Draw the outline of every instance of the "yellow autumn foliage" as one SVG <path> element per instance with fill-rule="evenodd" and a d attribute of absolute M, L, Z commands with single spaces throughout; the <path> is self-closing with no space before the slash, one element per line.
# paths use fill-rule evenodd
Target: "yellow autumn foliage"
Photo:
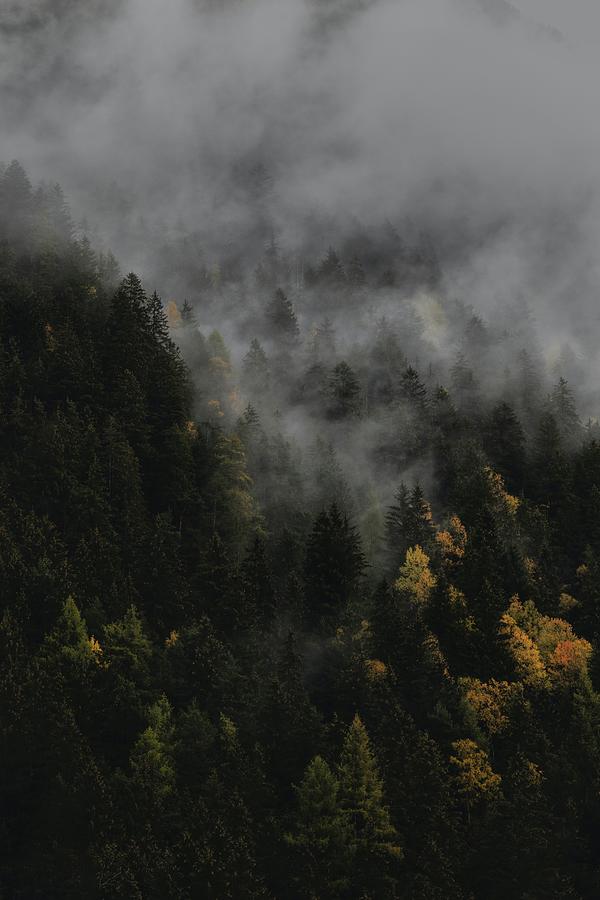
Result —
<path fill-rule="evenodd" d="M 547 673 L 539 649 L 531 638 L 517 623 L 510 613 L 504 613 L 501 618 L 500 632 L 506 643 L 508 651 L 513 661 L 518 678 L 527 684 L 534 685 L 543 685 L 547 680 Z"/>
<path fill-rule="evenodd" d="M 559 601 L 559 609 L 564 613 L 568 613 L 580 604 L 572 595 L 564 592 L 560 594 Z"/>
<path fill-rule="evenodd" d="M 387 674 L 387 667 L 380 659 L 369 659 L 365 661 L 365 668 L 367 680 L 373 682 L 385 678 Z"/>
<path fill-rule="evenodd" d="M 539 765 L 531 761 L 527 760 L 524 768 L 524 772 L 527 783 L 532 786 L 539 786 L 544 780 L 544 775 L 542 770 Z"/>
<path fill-rule="evenodd" d="M 473 710 L 478 721 L 488 734 L 492 735 L 502 732 L 510 723 L 509 707 L 511 703 L 520 692 L 520 686 L 516 683 L 492 679 L 488 682 L 482 682 L 475 678 L 468 678 L 463 681 L 466 688 L 465 694 L 467 701 Z"/>
<path fill-rule="evenodd" d="M 449 758 L 454 770 L 454 780 L 459 794 L 468 804 L 495 799 L 500 794 L 501 782 L 501 776 L 494 772 L 489 761 L 488 754 L 473 741 L 469 739 L 464 739 L 452 743 L 454 755 Z"/>
<path fill-rule="evenodd" d="M 510 517 L 514 517 L 519 509 L 521 502 L 518 498 L 508 493 L 506 490 L 502 476 L 487 465 L 484 470 L 488 483 L 491 496 L 501 509 L 507 513 Z"/>
<path fill-rule="evenodd" d="M 93 661 L 101 668 L 107 668 L 109 664 L 103 660 L 103 650 L 98 640 L 94 636 L 90 636 L 89 641 L 89 646 Z"/>
<path fill-rule="evenodd" d="M 443 557 L 446 562 L 451 565 L 456 563 L 464 556 L 467 539 L 467 534 L 466 529 L 458 516 L 454 515 L 451 518 L 447 529 L 440 531 L 436 534 L 436 540 Z"/>
<path fill-rule="evenodd" d="M 418 544 L 417 545 L 407 550 L 404 566 L 400 568 L 399 576 L 394 585 L 397 591 L 408 594 L 414 601 L 421 604 L 427 602 L 431 592 L 438 581 L 429 568 L 429 557 Z"/>
<path fill-rule="evenodd" d="M 502 616 L 500 632 L 505 639 L 509 652 L 513 659 L 518 676 L 525 682 L 531 684 L 556 683 L 568 678 L 586 676 L 592 648 L 588 641 L 576 636 L 570 623 L 562 619 L 541 615 L 531 601 L 523 603 L 515 596 L 511 601 L 508 611 Z"/>

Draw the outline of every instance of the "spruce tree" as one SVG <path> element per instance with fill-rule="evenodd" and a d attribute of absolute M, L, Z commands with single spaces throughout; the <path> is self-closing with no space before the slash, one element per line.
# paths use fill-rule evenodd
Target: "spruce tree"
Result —
<path fill-rule="evenodd" d="M 282 288 L 277 288 L 267 309 L 267 320 L 273 332 L 274 337 L 279 339 L 286 343 L 292 343 L 296 342 L 299 336 L 299 328 L 297 318 L 292 305 Z"/>
<path fill-rule="evenodd" d="M 365 561 L 357 532 L 334 502 L 329 509 L 321 512 L 315 522 L 307 543 L 305 567 L 305 576 L 307 615 L 311 624 L 331 622 L 350 600 L 365 569 Z"/>
<path fill-rule="evenodd" d="M 270 378 L 269 368 L 267 356 L 258 339 L 254 338 L 251 343 L 250 348 L 243 361 L 243 365 L 244 383 L 254 396 L 261 396 L 268 390 Z"/>
<path fill-rule="evenodd" d="M 297 799 L 297 811 L 292 832 L 286 835 L 286 839 L 298 858 L 299 871 L 295 878 L 298 882 L 298 895 L 308 897 L 338 898 L 345 895 L 352 882 L 352 867 L 356 846 L 348 814 L 342 807 L 339 797 L 339 783 L 325 760 L 317 755 L 307 767 L 302 781 L 296 789 Z"/>
<path fill-rule="evenodd" d="M 501 402 L 493 410 L 486 424 L 484 432 L 484 446 L 494 469 L 504 477 L 510 489 L 516 491 L 522 490 L 526 473 L 525 436 L 520 422 L 512 408 L 507 402 Z"/>
<path fill-rule="evenodd" d="M 350 417 L 359 415 L 361 390 L 360 385 L 354 373 L 348 364 L 342 360 L 333 370 L 329 380 L 328 390 L 329 400 L 329 416 L 334 419 L 346 419 Z"/>
<path fill-rule="evenodd" d="M 356 714 L 345 736 L 338 769 L 341 806 L 348 816 L 356 840 L 356 855 L 353 868 L 353 890 L 361 890 L 368 895 L 393 895 L 394 886 L 399 873 L 398 868 L 403 856 L 396 830 L 391 820 L 389 809 L 385 801 L 383 784 L 366 729 L 360 717 Z"/>
<path fill-rule="evenodd" d="M 412 366 L 408 366 L 402 375 L 399 393 L 400 397 L 406 401 L 415 408 L 421 410 L 425 407 L 427 400 L 427 390 L 419 378 L 419 374 Z"/>

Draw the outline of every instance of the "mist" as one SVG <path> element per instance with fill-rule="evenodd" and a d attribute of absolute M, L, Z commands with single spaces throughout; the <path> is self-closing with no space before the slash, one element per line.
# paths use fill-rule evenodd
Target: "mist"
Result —
<path fill-rule="evenodd" d="M 495 335 L 510 334 L 483 359 L 469 359 L 491 404 L 518 376 L 516 358 L 524 350 L 539 358 L 548 391 L 552 377 L 563 373 L 577 389 L 582 415 L 595 417 L 599 406 L 598 289 L 600 126 L 592 114 L 600 65 L 590 46 L 596 16 L 583 29 L 577 4 L 568 15 L 536 3 L 510 4 L 500 0 L 329 0 L 252 0 L 215 3 L 192 0 L 98 0 L 81 4 L 41 2 L 12 4 L 0 12 L 1 58 L 2 159 L 19 158 L 36 179 L 60 182 L 70 198 L 81 231 L 115 253 L 123 271 L 135 270 L 167 300 L 192 299 L 201 332 L 221 331 L 232 356 L 237 397 L 225 419 L 232 427 L 246 400 L 256 404 L 263 419 L 301 445 L 305 456 L 320 437 L 336 444 L 349 479 L 365 495 L 365 470 L 383 498 L 395 477 L 430 478 L 429 460 L 396 463 L 391 469 L 372 457 L 382 428 L 376 414 L 347 433 L 317 420 L 293 391 L 256 396 L 238 381 L 251 338 L 260 336 L 270 354 L 272 336 L 262 322 L 270 287 L 257 287 L 253 271 L 270 241 L 275 246 L 306 345 L 285 376 L 304 384 L 310 331 L 327 315 L 336 329 L 336 360 L 351 355 L 366 375 L 377 322 L 384 317 L 397 332 L 406 362 L 428 373 L 428 389 L 449 381 L 453 360 L 465 350 L 463 329 L 475 313 Z M 356 251 L 382 246 L 382 227 L 393 228 L 403 246 L 418 246 L 424 234 L 440 265 L 440 278 L 362 291 L 359 300 L 341 303 L 336 292 L 309 288 L 304 279 L 305 265 L 318 265 L 330 245 Z M 234 259 L 235 276 L 214 291 L 214 274 Z M 209 287 L 201 290 L 196 273 L 204 271 Z"/>
<path fill-rule="evenodd" d="M 600 67 L 600 11 L 589 0 L 159 0 L 0 0 L 0 805 L 3 813 L 0 897 L 364 899 L 598 900 L 599 891 L 600 755 L 600 126 L 596 112 Z"/>
<path fill-rule="evenodd" d="M 105 227 L 120 256 L 128 256 L 125 235 L 139 217 L 211 232 L 209 251 L 240 234 L 257 211 L 243 187 L 243 173 L 261 163 L 273 180 L 262 211 L 290 244 L 306 240 L 306 217 L 320 215 L 346 225 L 357 219 L 366 224 L 411 217 L 436 229 L 449 247 L 480 242 L 491 229 L 514 227 L 515 266 L 535 266 L 559 224 L 566 233 L 564 252 L 571 267 L 574 242 L 585 260 L 586 241 L 593 247 L 596 237 L 599 126 L 592 115 L 599 65 L 590 53 L 503 1 L 449 0 L 311 3 L 306 0 L 257 0 L 216 4 L 180 0 L 167 4 L 152 0 L 86 3 L 12 3 L 0 15 L 3 50 L 0 70 L 4 159 L 18 156 L 36 177 L 59 181 L 88 217 Z M 111 199 L 118 191 L 121 209 L 111 208 Z"/>

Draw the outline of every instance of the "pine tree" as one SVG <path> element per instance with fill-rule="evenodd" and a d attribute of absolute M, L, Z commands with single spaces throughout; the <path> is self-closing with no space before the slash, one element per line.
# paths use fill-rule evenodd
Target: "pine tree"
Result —
<path fill-rule="evenodd" d="M 345 735 L 338 771 L 341 806 L 348 816 L 356 839 L 356 856 L 353 875 L 353 888 L 369 894 L 382 895 L 393 890 L 403 853 L 399 845 L 397 832 L 391 820 L 389 810 L 385 802 L 383 784 L 365 726 L 357 714 Z"/>
<path fill-rule="evenodd" d="M 250 615 L 256 623 L 267 624 L 273 619 L 276 606 L 276 600 L 269 567 L 267 561 L 265 544 L 263 539 L 257 534 L 242 564 L 242 580 L 243 588 Z"/>
<path fill-rule="evenodd" d="M 450 371 L 453 397 L 456 401 L 458 406 L 467 413 L 471 412 L 476 403 L 477 395 L 477 386 L 473 372 L 462 353 L 458 353 Z"/>
<path fill-rule="evenodd" d="M 354 289 L 358 289 L 364 286 L 366 278 L 363 266 L 358 256 L 354 255 L 351 259 L 347 267 L 347 274 L 348 282 Z"/>
<path fill-rule="evenodd" d="M 181 316 L 184 326 L 191 329 L 195 329 L 198 324 L 196 314 L 192 305 L 187 299 L 184 299 L 183 305 L 181 311 Z"/>
<path fill-rule="evenodd" d="M 297 812 L 292 833 L 286 835 L 286 840 L 299 857 L 299 892 L 301 896 L 311 897 L 336 898 L 344 894 L 351 885 L 351 876 L 355 845 L 349 819 L 339 800 L 339 783 L 325 760 L 317 755 L 307 768 L 302 781 L 296 789 L 297 799 Z"/>
<path fill-rule="evenodd" d="M 317 277 L 319 283 L 326 285 L 332 288 L 339 288 L 345 284 L 346 280 L 346 276 L 342 265 L 338 255 L 332 247 L 329 247 L 326 257 L 322 261 L 318 269 Z"/>
<path fill-rule="evenodd" d="M 171 706 L 163 694 L 148 710 L 148 725 L 138 739 L 132 751 L 130 762 L 134 785 L 139 791 L 139 802 L 142 807 L 149 805 L 148 813 L 152 814 L 152 807 L 160 808 L 168 796 L 173 793 L 175 786 L 175 772 L 172 759 L 174 732 Z"/>
<path fill-rule="evenodd" d="M 32 225 L 33 209 L 33 193 L 30 181 L 24 169 L 17 160 L 13 160 L 1 175 L 0 180 L 0 220 L 3 233 L 11 241 L 19 245 L 28 237 Z"/>
<path fill-rule="evenodd" d="M 572 391 L 565 378 L 561 377 L 553 388 L 549 401 L 549 408 L 557 424 L 562 440 L 569 446 L 574 446 L 582 435 L 582 429 L 581 422 L 577 413 Z"/>
<path fill-rule="evenodd" d="M 486 425 L 484 433 L 484 446 L 494 469 L 502 475 L 510 489 L 519 491 L 523 488 L 526 470 L 525 439 L 523 430 L 519 421 L 511 406 L 505 402 L 501 402 L 493 410 Z"/>
<path fill-rule="evenodd" d="M 250 348 L 243 361 L 243 367 L 244 383 L 254 396 L 262 396 L 268 390 L 270 378 L 269 366 L 267 357 L 259 341 L 255 337 L 251 343 Z"/>
<path fill-rule="evenodd" d="M 345 419 L 352 416 L 357 416 L 360 412 L 360 402 L 361 390 L 360 385 L 350 366 L 345 362 L 341 362 L 333 368 L 328 387 L 328 394 L 330 399 L 329 416 L 334 419 Z"/>
<path fill-rule="evenodd" d="M 291 303 L 282 289 L 278 288 L 275 292 L 271 301 L 267 309 L 267 319 L 276 337 L 285 342 L 290 343 L 296 342 L 299 336 L 299 328 L 297 318 L 295 312 Z"/>
<path fill-rule="evenodd" d="M 312 329 L 310 351 L 312 356 L 320 363 L 326 365 L 330 363 L 336 352 L 335 339 L 335 332 L 332 321 L 327 317 Z"/>
<path fill-rule="evenodd" d="M 154 290 L 147 304 L 151 333 L 156 343 L 161 347 L 168 348 L 172 346 L 169 333 L 169 326 L 166 312 L 163 307 L 162 300 Z"/>
<path fill-rule="evenodd" d="M 267 768 L 281 796 L 286 797 L 290 796 L 290 787 L 299 780 L 309 760 L 322 740 L 322 724 L 320 715 L 310 698 L 304 682 L 305 676 L 302 659 L 299 653 L 294 635 L 289 633 L 278 652 L 273 666 L 265 682 L 265 694 L 259 718 L 260 726 L 259 734 L 266 756 Z"/>
<path fill-rule="evenodd" d="M 139 279 L 134 273 L 130 273 L 122 282 L 113 299 L 107 327 L 108 333 L 106 365 L 109 373 L 110 381 L 114 380 L 120 371 L 126 368 L 130 369 L 142 387 L 146 388 L 152 348 L 152 334 L 150 317 L 146 295 Z"/>
<path fill-rule="evenodd" d="M 419 545 L 427 551 L 431 547 L 435 532 L 430 505 L 425 499 L 420 485 L 416 484 L 411 493 L 403 482 L 395 492 L 395 503 L 388 508 L 386 515 L 386 539 L 389 564 L 392 574 L 396 573 L 400 565 L 404 562 L 406 554 L 409 548 Z"/>
<path fill-rule="evenodd" d="M 355 529 L 334 503 L 329 509 L 324 511 L 317 517 L 307 543 L 305 567 L 306 602 L 309 621 L 314 625 L 320 622 L 330 622 L 334 617 L 350 600 L 365 569 L 365 562 L 358 535 Z"/>
<path fill-rule="evenodd" d="M 412 366 L 408 366 L 402 375 L 399 394 L 401 398 L 408 402 L 411 405 L 418 409 L 424 409 L 427 402 L 427 391 L 424 385 L 419 379 L 419 374 Z"/>

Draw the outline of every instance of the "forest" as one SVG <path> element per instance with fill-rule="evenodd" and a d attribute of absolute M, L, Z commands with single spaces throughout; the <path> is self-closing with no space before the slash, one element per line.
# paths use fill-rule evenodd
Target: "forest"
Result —
<path fill-rule="evenodd" d="M 206 262 L 192 233 L 162 239 L 144 276 L 120 273 L 118 260 L 75 222 L 60 186 L 34 183 L 18 161 L 2 166 L 0 178 L 0 576 L 0 896 L 9 900 L 64 898 L 243 898 L 461 900 L 584 900 L 600 896 L 600 432 L 595 419 L 582 419 L 576 389 L 577 361 L 563 353 L 547 366 L 525 301 L 485 319 L 445 288 L 443 261 L 430 235 L 405 223 L 347 232 L 310 254 L 291 252 L 272 233 Z M 266 184 L 267 173 L 253 168 L 246 185 Z M 173 292 L 162 299 L 153 287 L 166 283 Z"/>

